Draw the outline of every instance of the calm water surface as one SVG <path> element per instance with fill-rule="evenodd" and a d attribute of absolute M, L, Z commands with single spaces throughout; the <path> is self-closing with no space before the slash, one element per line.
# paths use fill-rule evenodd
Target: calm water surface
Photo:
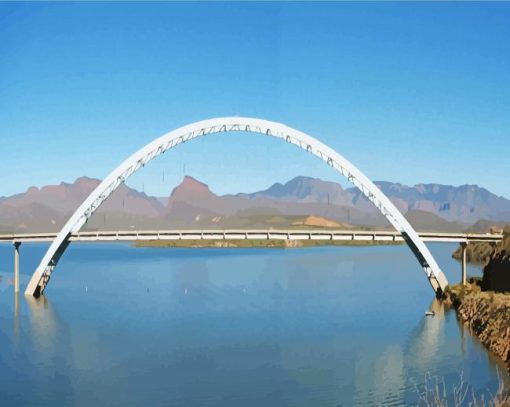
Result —
<path fill-rule="evenodd" d="M 44 300 L 27 300 L 22 294 L 16 302 L 11 283 L 13 255 L 11 246 L 0 247 L 0 405 L 80 405 L 168 405 L 241 406 L 282 405 L 305 406 L 398 405 L 417 404 L 416 386 L 423 384 L 426 372 L 444 378 L 449 389 L 459 380 L 460 371 L 477 392 L 495 392 L 501 367 L 457 322 L 454 312 L 444 312 L 433 300 L 433 293 L 409 249 L 404 246 L 378 247 L 331 247 L 296 249 L 143 249 L 121 244 L 72 244 L 56 269 Z M 448 244 L 429 245 L 451 282 L 460 280 L 460 265 L 449 257 L 455 246 Z M 22 288 L 47 246 L 26 244 L 21 246 Z M 435 308 L 436 317 L 424 317 L 425 310 Z M 471 274 L 479 274 L 480 270 L 470 269 Z"/>

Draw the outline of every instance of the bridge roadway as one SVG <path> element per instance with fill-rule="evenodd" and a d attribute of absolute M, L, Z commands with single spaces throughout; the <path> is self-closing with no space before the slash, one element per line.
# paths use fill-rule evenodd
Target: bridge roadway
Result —
<path fill-rule="evenodd" d="M 343 230 L 312 229 L 308 230 L 288 229 L 266 229 L 242 230 L 238 229 L 226 230 L 189 230 L 185 230 L 137 231 L 85 231 L 71 234 L 70 241 L 126 241 L 149 240 L 230 240 L 234 239 L 261 240 L 316 240 L 353 241 L 405 241 L 399 232 L 391 231 Z M 423 232 L 418 234 L 424 241 L 433 242 L 467 243 L 474 242 L 483 242 L 496 243 L 502 240 L 501 234 Z M 22 243 L 29 242 L 52 242 L 58 233 L 32 233 L 30 234 L 6 234 L 0 235 L 0 242 Z"/>
<path fill-rule="evenodd" d="M 69 241 L 79 241 L 77 242 L 94 241 L 98 242 L 105 241 L 169 240 L 213 240 L 246 239 L 269 240 L 274 239 L 289 240 L 362 241 L 387 241 L 404 242 L 401 233 L 395 231 L 339 230 L 313 229 L 308 230 L 282 229 L 267 229 L 265 230 L 173 230 L 151 231 L 85 231 L 71 234 Z M 503 239 L 501 234 L 449 233 L 441 233 L 427 232 L 418 234 L 424 241 L 435 242 L 441 242 L 460 243 L 462 247 L 462 283 L 465 284 L 467 280 L 466 247 L 471 242 L 483 242 L 496 243 Z M 19 248 L 22 243 L 31 242 L 52 242 L 56 237 L 58 233 L 33 233 L 31 234 L 6 234 L 0 235 L 0 243 L 10 243 L 14 245 L 14 291 L 19 293 Z"/>

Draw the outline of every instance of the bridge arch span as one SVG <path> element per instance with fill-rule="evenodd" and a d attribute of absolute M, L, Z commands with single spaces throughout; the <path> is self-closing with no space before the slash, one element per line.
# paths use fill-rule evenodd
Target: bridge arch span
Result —
<path fill-rule="evenodd" d="M 395 206 L 369 178 L 364 175 L 359 169 L 341 155 L 315 138 L 280 123 L 260 119 L 244 117 L 226 117 L 200 121 L 184 126 L 165 134 L 146 145 L 132 155 L 111 172 L 90 194 L 69 219 L 50 246 L 35 271 L 24 293 L 38 297 L 43 293 L 58 262 L 68 245 L 71 234 L 78 232 L 97 209 L 112 193 L 134 173 L 154 158 L 177 145 L 199 137 L 222 132 L 247 132 L 256 133 L 280 139 L 318 157 L 336 170 L 363 193 L 401 234 L 422 267 L 436 295 L 442 293 L 448 284 L 447 280 L 429 250 L 413 228 Z"/>

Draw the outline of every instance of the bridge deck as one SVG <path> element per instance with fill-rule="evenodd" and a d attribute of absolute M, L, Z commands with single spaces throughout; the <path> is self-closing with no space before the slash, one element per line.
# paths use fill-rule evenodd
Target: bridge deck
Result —
<path fill-rule="evenodd" d="M 149 230 L 143 231 L 101 231 L 95 232 L 85 231 L 71 235 L 70 241 L 126 241 L 149 240 L 184 240 L 203 239 L 212 240 L 247 239 L 270 240 L 274 239 L 293 240 L 341 240 L 350 241 L 354 240 L 365 241 L 403 241 L 403 238 L 399 232 L 389 231 L 343 230 L 324 230 L 266 229 L 264 230 L 169 230 L 153 231 Z M 426 232 L 418 234 L 424 241 L 435 242 L 498 242 L 502 240 L 502 234 L 456 233 L 445 233 Z M 0 242 L 49 242 L 56 238 L 57 233 L 33 233 L 31 234 L 6 234 L 0 235 Z"/>

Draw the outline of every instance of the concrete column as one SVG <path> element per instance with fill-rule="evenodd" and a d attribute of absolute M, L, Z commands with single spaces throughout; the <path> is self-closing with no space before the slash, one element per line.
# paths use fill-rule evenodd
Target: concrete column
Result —
<path fill-rule="evenodd" d="M 14 333 L 16 338 L 16 340 L 19 335 L 19 292 L 15 292 L 14 295 Z"/>
<path fill-rule="evenodd" d="M 21 242 L 13 242 L 14 248 L 15 248 L 14 259 L 14 289 L 15 293 L 19 293 L 19 248 L 21 244 Z"/>
<path fill-rule="evenodd" d="M 462 254 L 461 258 L 462 264 L 462 285 L 466 285 L 467 283 L 467 267 L 466 254 L 467 242 L 463 242 L 462 244 L 461 242 Z"/>

